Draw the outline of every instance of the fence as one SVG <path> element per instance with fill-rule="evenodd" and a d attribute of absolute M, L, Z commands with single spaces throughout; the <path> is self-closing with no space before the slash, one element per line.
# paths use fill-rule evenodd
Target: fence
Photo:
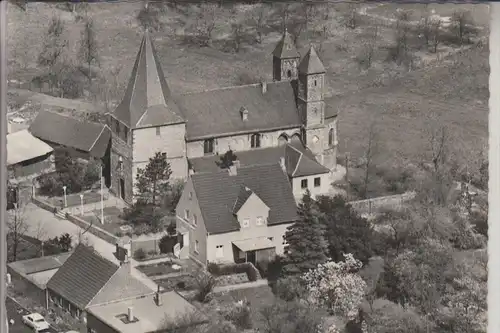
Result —
<path fill-rule="evenodd" d="M 352 208 L 356 210 L 359 214 L 367 214 L 369 215 L 378 211 L 382 209 L 393 209 L 398 210 L 402 208 L 404 202 L 408 201 L 416 197 L 416 192 L 407 192 L 399 195 L 394 195 L 374 198 L 363 200 L 349 202 Z"/>
<path fill-rule="evenodd" d="M 92 202 L 87 201 L 87 203 L 84 202 L 83 209 L 83 215 L 93 212 L 101 210 L 100 196 L 98 201 Z M 103 201 L 104 208 L 111 207 L 116 207 L 123 208 L 124 204 L 121 200 L 113 196 L 108 195 Z M 64 209 L 64 211 L 69 213 L 73 215 L 82 215 L 82 207 L 80 203 L 79 205 L 69 206 Z"/>
<path fill-rule="evenodd" d="M 93 225 L 82 219 L 72 215 L 68 213 L 66 213 L 66 219 L 67 219 L 76 225 L 85 230 L 87 230 L 94 235 L 108 242 L 108 243 L 115 244 L 118 242 L 119 238 L 104 230 L 98 227 Z"/>
<path fill-rule="evenodd" d="M 41 208 L 51 212 L 55 214 L 56 212 L 57 214 L 58 209 L 57 207 L 46 202 L 33 196 L 32 197 L 31 199 L 34 204 Z"/>

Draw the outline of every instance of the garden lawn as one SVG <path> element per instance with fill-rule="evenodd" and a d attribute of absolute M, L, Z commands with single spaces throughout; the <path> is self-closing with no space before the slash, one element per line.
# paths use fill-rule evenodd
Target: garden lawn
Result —
<path fill-rule="evenodd" d="M 168 262 L 162 262 L 162 263 L 147 265 L 140 265 L 136 267 L 137 269 L 145 274 L 149 277 L 153 277 L 154 278 L 155 276 L 167 274 L 180 272 L 180 270 L 176 270 L 172 268 L 172 263 Z"/>
<path fill-rule="evenodd" d="M 174 290 L 179 291 L 191 291 L 196 289 L 196 282 L 192 276 L 188 274 L 185 275 L 172 277 L 166 279 L 156 280 L 155 281 L 158 285 L 165 289 L 165 291 L 170 291 Z"/>

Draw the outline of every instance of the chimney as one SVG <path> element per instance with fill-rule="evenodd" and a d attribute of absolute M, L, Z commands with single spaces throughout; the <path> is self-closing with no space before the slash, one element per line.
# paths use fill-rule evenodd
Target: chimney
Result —
<path fill-rule="evenodd" d="M 280 157 L 280 165 L 284 173 L 285 172 L 286 174 L 286 168 L 285 159 L 284 157 Z"/>
<path fill-rule="evenodd" d="M 237 174 L 237 166 L 233 164 L 234 165 L 230 166 L 228 171 L 230 176 L 236 176 Z"/>
<path fill-rule="evenodd" d="M 267 91 L 267 82 L 263 82 L 265 81 L 261 82 L 262 92 L 262 94 L 265 94 Z"/>
<path fill-rule="evenodd" d="M 155 301 L 157 306 L 161 306 L 162 304 L 161 296 L 160 291 L 160 287 L 158 284 L 157 289 L 157 290 L 155 294 Z"/>
<path fill-rule="evenodd" d="M 134 321 L 133 310 L 133 308 L 132 307 L 128 307 L 128 314 L 127 312 L 128 317 L 128 321 L 130 322 Z"/>

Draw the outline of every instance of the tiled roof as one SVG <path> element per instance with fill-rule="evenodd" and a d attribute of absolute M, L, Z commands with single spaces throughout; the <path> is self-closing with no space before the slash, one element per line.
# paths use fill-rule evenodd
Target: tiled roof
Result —
<path fill-rule="evenodd" d="M 8 266 L 19 272 L 27 275 L 30 274 L 56 269 L 62 266 L 67 259 L 72 253 L 63 253 L 60 254 L 24 260 L 13 262 L 8 264 Z"/>
<path fill-rule="evenodd" d="M 272 54 L 276 57 L 280 59 L 284 59 L 299 58 L 300 56 L 298 52 L 292 37 L 290 33 L 289 33 L 285 29 L 285 33 L 284 33 L 282 38 L 278 43 L 275 48 Z"/>
<path fill-rule="evenodd" d="M 312 74 L 325 73 L 326 71 L 313 46 L 311 46 L 309 50 L 301 61 L 298 68 L 300 74 Z"/>
<path fill-rule="evenodd" d="M 110 302 L 148 295 L 154 292 L 154 291 L 130 274 L 130 263 L 120 266 L 121 267 L 117 271 L 90 303 L 89 306 L 92 306 L 100 304 L 105 304 Z"/>
<path fill-rule="evenodd" d="M 119 269 L 119 266 L 102 257 L 92 249 L 80 243 L 75 249 L 73 253 L 49 281 L 46 288 L 53 291 L 81 309 L 85 308 Z"/>
<path fill-rule="evenodd" d="M 110 137 L 110 129 L 105 125 L 92 122 L 83 121 L 56 113 L 47 111 L 38 113 L 29 129 L 32 135 L 44 141 L 76 149 L 90 153 L 96 157 L 102 157 L 109 143 Z"/>
<path fill-rule="evenodd" d="M 171 97 L 171 93 L 167 84 L 154 47 L 147 31 L 146 31 L 142 40 L 125 94 L 122 101 L 113 113 L 116 118 L 131 128 L 135 128 L 155 126 L 179 123 L 183 122 L 184 120 L 178 107 Z"/>
<path fill-rule="evenodd" d="M 191 176 L 193 184 L 206 228 L 209 233 L 222 233 L 239 230 L 240 226 L 233 211 L 234 205 L 242 186 L 247 186 L 270 208 L 268 221 L 269 225 L 281 223 L 292 222 L 297 219 L 297 210 L 289 179 L 279 164 L 274 164 L 240 167 L 235 175 L 230 175 L 226 169 L 216 172 L 195 174 Z"/>
<path fill-rule="evenodd" d="M 285 164 L 289 177 L 296 177 L 316 174 L 329 173 L 328 169 L 317 162 L 312 152 L 300 143 L 296 144 L 287 144 L 283 146 L 255 149 L 247 151 L 234 152 L 241 166 L 261 165 L 278 163 L 283 156 L 285 159 Z M 195 173 L 216 172 L 221 169 L 217 164 L 220 160 L 221 155 L 215 155 L 189 159 L 190 163 Z M 299 167 L 296 166 L 299 162 Z"/>
<path fill-rule="evenodd" d="M 27 130 L 24 130 L 16 132 L 7 135 L 7 165 L 13 165 L 25 161 L 49 154 L 49 153 L 53 152 L 53 148 L 44 142 L 35 137 Z"/>
<path fill-rule="evenodd" d="M 230 135 L 238 133 L 246 133 L 269 130 L 299 127 L 301 123 L 296 105 L 295 88 L 293 82 L 284 81 L 267 83 L 267 91 L 263 92 L 261 84 L 256 84 L 226 88 L 183 95 L 178 98 L 179 105 L 187 120 L 186 128 L 188 140 L 192 140 L 224 135 Z M 240 110 L 243 107 L 248 110 L 248 119 L 243 121 Z"/>

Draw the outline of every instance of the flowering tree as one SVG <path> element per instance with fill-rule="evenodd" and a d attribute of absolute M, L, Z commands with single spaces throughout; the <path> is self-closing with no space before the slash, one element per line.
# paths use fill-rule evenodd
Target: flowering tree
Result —
<path fill-rule="evenodd" d="M 324 306 L 333 314 L 347 317 L 349 319 L 354 319 L 358 314 L 358 307 L 361 303 L 365 295 L 366 285 L 365 281 L 356 273 L 362 266 L 362 262 L 354 258 L 352 254 L 344 254 L 345 261 L 341 262 L 337 262 L 329 261 L 323 264 L 319 264 L 316 269 L 311 270 L 303 275 L 303 280 L 306 282 L 309 299 L 312 303 Z"/>

